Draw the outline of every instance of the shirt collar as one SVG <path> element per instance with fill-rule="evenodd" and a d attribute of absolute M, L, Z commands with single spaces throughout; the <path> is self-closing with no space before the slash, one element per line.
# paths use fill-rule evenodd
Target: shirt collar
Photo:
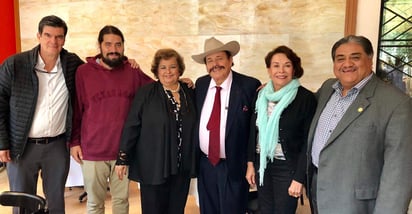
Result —
<path fill-rule="evenodd" d="M 220 86 L 221 88 L 226 90 L 227 89 L 229 88 L 232 82 L 233 78 L 232 69 L 229 73 L 228 77 L 225 80 Z M 212 78 L 212 81 L 210 81 L 209 89 L 211 89 L 217 86 L 215 81 Z"/>
<path fill-rule="evenodd" d="M 373 72 L 365 78 L 363 79 L 348 91 L 348 95 L 350 95 L 359 92 L 369 81 L 372 77 L 373 76 Z M 333 89 L 340 94 L 342 94 L 343 88 L 343 87 L 339 80 L 337 80 L 332 86 Z"/>
<path fill-rule="evenodd" d="M 35 68 L 38 71 L 47 73 L 47 71 L 43 68 L 45 68 L 45 64 L 40 55 L 40 53 L 38 53 L 38 58 Z M 61 66 L 60 55 L 59 55 L 56 62 L 55 67 L 60 68 L 61 68 Z M 62 69 L 57 69 L 57 71 L 58 71 Z"/>

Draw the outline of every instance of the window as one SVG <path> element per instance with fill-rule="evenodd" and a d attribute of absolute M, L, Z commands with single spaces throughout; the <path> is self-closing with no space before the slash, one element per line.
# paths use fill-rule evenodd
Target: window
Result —
<path fill-rule="evenodd" d="M 400 89 L 411 96 L 412 96 L 412 0 L 382 0 L 378 49 L 378 56 L 376 73 L 380 78 L 389 83 L 393 84 Z"/>

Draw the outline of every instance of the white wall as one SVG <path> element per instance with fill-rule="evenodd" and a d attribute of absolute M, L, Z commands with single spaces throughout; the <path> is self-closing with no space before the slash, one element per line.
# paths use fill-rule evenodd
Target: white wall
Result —
<path fill-rule="evenodd" d="M 374 65 L 376 65 L 377 53 L 377 49 L 379 32 L 380 16 L 380 12 L 381 0 L 358 0 L 357 20 L 356 27 L 356 35 L 362 35 L 366 37 L 371 41 L 374 48 Z"/>

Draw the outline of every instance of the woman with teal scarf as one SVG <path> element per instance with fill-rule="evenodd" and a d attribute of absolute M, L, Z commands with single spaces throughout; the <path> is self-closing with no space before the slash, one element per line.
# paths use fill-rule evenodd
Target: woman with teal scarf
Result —
<path fill-rule="evenodd" d="M 265 61 L 270 80 L 266 86 L 259 91 L 256 102 L 255 113 L 252 118 L 251 131 L 251 137 L 249 141 L 248 156 L 249 162 L 246 177 L 251 186 L 257 185 L 258 193 L 259 211 L 263 214 L 288 214 L 286 213 L 294 214 L 296 211 L 298 199 L 302 194 L 303 186 L 305 179 L 307 136 L 312 118 L 315 112 L 316 104 L 315 96 L 307 89 L 301 86 L 298 78 L 302 77 L 304 72 L 302 67 L 300 58 L 289 48 L 285 46 L 280 46 L 266 54 Z"/>

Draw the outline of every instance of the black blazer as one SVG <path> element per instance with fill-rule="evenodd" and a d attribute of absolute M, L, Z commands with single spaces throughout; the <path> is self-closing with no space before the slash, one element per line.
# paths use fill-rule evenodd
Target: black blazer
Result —
<path fill-rule="evenodd" d="M 293 179 L 303 184 L 305 181 L 307 141 L 308 133 L 311 122 L 316 109 L 316 99 L 313 93 L 301 86 L 299 87 L 295 98 L 289 106 L 285 108 L 281 115 L 279 125 L 279 137 L 278 141 L 280 142 L 288 165 L 290 169 L 293 169 L 294 173 Z M 248 159 L 252 162 L 258 162 L 259 158 L 258 154 L 256 154 L 256 140 L 258 136 L 258 132 L 256 124 L 257 113 L 254 113 L 252 117 L 250 128 L 250 136 L 248 150 Z"/>
<path fill-rule="evenodd" d="M 225 139 L 226 162 L 229 169 L 229 179 L 235 180 L 244 179 L 245 181 L 245 176 L 247 165 L 247 145 L 249 137 L 249 130 L 250 120 L 253 110 L 252 108 L 257 88 L 261 85 L 260 81 L 254 78 L 232 71 L 233 77 L 230 93 L 227 119 Z M 196 106 L 198 114 L 198 122 L 196 130 L 195 139 L 199 159 L 201 153 L 199 145 L 199 124 L 201 112 L 211 79 L 211 78 L 208 74 L 197 79 L 195 92 Z"/>
<path fill-rule="evenodd" d="M 137 92 L 135 96 L 123 130 L 120 146 L 120 151 L 126 152 L 129 166 L 129 179 L 140 182 L 143 184 L 155 185 L 164 183 L 166 178 L 179 172 L 177 166 L 177 147 L 175 117 L 170 108 L 168 99 L 160 82 L 154 82 L 141 87 Z M 182 167 L 179 169 L 192 174 L 192 177 L 195 173 L 193 135 L 196 122 L 196 112 L 193 98 L 194 94 L 193 89 L 189 89 L 185 84 L 181 83 L 184 93 L 180 92 L 181 102 L 181 109 L 183 126 L 182 143 Z"/>

